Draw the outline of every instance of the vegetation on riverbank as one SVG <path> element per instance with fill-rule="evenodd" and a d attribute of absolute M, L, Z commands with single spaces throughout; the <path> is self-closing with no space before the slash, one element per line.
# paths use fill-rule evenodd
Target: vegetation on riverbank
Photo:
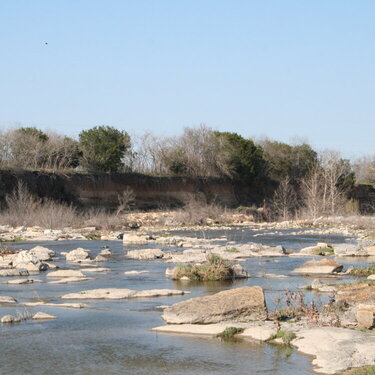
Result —
<path fill-rule="evenodd" d="M 366 366 L 364 367 L 354 368 L 340 373 L 335 375 L 375 375 L 375 366 Z"/>
<path fill-rule="evenodd" d="M 354 268 L 350 270 L 350 275 L 358 277 L 366 277 L 375 274 L 375 265 L 370 265 L 372 266 L 364 267 L 354 267 Z"/>
<path fill-rule="evenodd" d="M 222 332 L 216 335 L 216 336 L 224 341 L 231 341 L 234 339 L 235 335 L 243 332 L 244 330 L 243 328 L 233 327 L 228 327 Z"/>

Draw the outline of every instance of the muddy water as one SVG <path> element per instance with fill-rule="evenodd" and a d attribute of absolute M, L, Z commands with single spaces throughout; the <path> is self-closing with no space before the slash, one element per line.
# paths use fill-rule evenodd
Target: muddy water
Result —
<path fill-rule="evenodd" d="M 285 290 L 307 284 L 312 280 L 291 275 L 291 270 L 306 261 L 306 258 L 264 258 L 248 259 L 241 264 L 254 276 L 248 280 L 229 283 L 183 283 L 174 282 L 165 277 L 164 272 L 169 265 L 160 260 L 150 261 L 137 261 L 124 258 L 127 249 L 118 241 L 77 241 L 71 242 L 18 243 L 13 248 L 29 249 L 37 244 L 49 247 L 59 253 L 81 247 L 92 250 L 93 255 L 97 254 L 103 246 L 108 246 L 114 254 L 108 262 L 102 262 L 98 266 L 111 268 L 110 272 L 88 274 L 96 280 L 69 284 L 53 285 L 44 283 L 27 285 L 9 285 L 1 283 L 8 278 L 2 278 L 0 285 L 0 295 L 11 295 L 21 303 L 41 299 L 61 303 L 60 295 L 87 289 L 110 287 L 137 289 L 172 288 L 188 290 L 192 294 L 184 296 L 116 301 L 86 301 L 92 308 L 79 310 L 45 307 L 25 308 L 0 306 L 0 316 L 17 312 L 29 314 L 41 311 L 58 316 L 56 320 L 41 322 L 28 321 L 12 326 L 0 325 L 0 374 L 24 375 L 81 374 L 99 375 L 106 374 L 225 374 L 309 374 L 311 369 L 310 359 L 286 348 L 264 344 L 243 342 L 225 343 L 212 339 L 151 333 L 150 328 L 163 324 L 160 312 L 154 308 L 159 305 L 169 305 L 191 297 L 205 295 L 225 289 L 248 285 L 259 285 L 265 288 L 269 310 L 275 307 L 275 297 Z M 267 232 L 255 232 L 262 235 L 255 237 L 251 230 L 234 229 L 220 232 L 183 232 L 184 235 L 212 237 L 227 236 L 229 240 L 244 242 L 250 241 L 273 244 L 282 244 L 288 248 L 297 249 L 321 241 L 334 243 L 355 240 L 337 235 L 330 236 L 308 235 L 292 236 L 286 231 L 275 234 Z M 260 277 L 264 273 L 284 274 L 291 277 L 284 279 L 273 279 Z M 63 256 L 54 262 L 62 268 L 79 268 L 79 266 L 65 263 Z M 148 274 L 127 276 L 123 273 L 130 270 L 149 270 Z M 48 282 L 44 274 L 39 274 L 34 277 Z M 354 264 L 352 260 L 345 265 Z M 306 298 L 313 298 L 311 293 Z M 362 259 L 358 264 L 364 264 Z"/>

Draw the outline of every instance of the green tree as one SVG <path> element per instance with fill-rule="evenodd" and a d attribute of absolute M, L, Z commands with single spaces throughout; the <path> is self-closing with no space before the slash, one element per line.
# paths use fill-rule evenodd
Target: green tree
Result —
<path fill-rule="evenodd" d="M 299 179 L 304 177 L 317 162 L 317 154 L 311 147 L 311 146 L 305 143 L 294 146 L 281 142 L 265 140 L 267 141 L 262 142 L 263 155 L 267 165 L 267 175 L 272 179 L 279 182 L 289 177 L 292 181 L 300 180 Z"/>
<path fill-rule="evenodd" d="M 224 151 L 227 155 L 227 168 L 233 178 L 245 183 L 250 183 L 257 177 L 261 175 L 264 167 L 264 161 L 262 151 L 262 149 L 256 145 L 254 143 L 251 139 L 246 139 L 236 133 L 226 132 L 215 132 L 216 136 L 222 139 L 225 143 Z"/>
<path fill-rule="evenodd" d="M 130 149 L 131 146 L 130 137 L 127 132 L 117 130 L 116 128 L 109 126 L 98 126 L 91 129 L 83 131 L 79 135 L 79 140 L 84 160 L 88 169 L 100 171 L 111 172 L 119 171 L 123 164 L 122 160 L 125 155 Z"/>

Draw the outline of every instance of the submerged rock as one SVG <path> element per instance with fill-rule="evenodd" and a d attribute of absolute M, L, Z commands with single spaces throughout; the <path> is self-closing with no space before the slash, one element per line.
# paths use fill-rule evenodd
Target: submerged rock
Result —
<path fill-rule="evenodd" d="M 80 271 L 78 270 L 58 270 L 60 271 L 49 272 L 47 275 L 47 277 L 52 278 L 62 278 L 69 277 L 69 278 L 73 277 L 77 278 L 84 277 L 86 276 Z"/>
<path fill-rule="evenodd" d="M 48 284 L 63 284 L 75 282 L 81 282 L 91 280 L 93 280 L 93 278 L 83 277 L 63 277 L 65 278 L 61 278 L 61 279 L 48 282 Z"/>
<path fill-rule="evenodd" d="M 306 274 L 331 274 L 341 272 L 343 268 L 343 265 L 336 262 L 328 258 L 326 258 L 319 260 L 312 260 L 305 263 L 292 271 L 293 273 Z"/>
<path fill-rule="evenodd" d="M 135 270 L 131 270 L 133 271 L 125 271 L 124 274 L 127 275 L 135 275 L 149 273 L 149 271 L 145 270 L 139 270 L 141 271 Z"/>
<path fill-rule="evenodd" d="M 267 317 L 267 310 L 264 297 L 263 288 L 256 286 L 252 287 L 243 287 L 224 291 L 208 296 L 193 298 L 176 304 L 164 310 L 162 317 L 168 324 L 201 324 L 216 323 L 224 321 L 246 322 L 260 320 L 265 320 Z"/>
<path fill-rule="evenodd" d="M 35 320 L 46 320 L 55 319 L 58 317 L 42 312 L 37 312 L 37 313 L 33 315 L 32 319 Z"/>
<path fill-rule="evenodd" d="M 14 280 L 9 280 L 5 283 L 7 284 L 16 285 L 30 284 L 37 283 L 41 283 L 42 281 L 43 280 L 33 279 L 16 279 Z"/>
<path fill-rule="evenodd" d="M 22 305 L 30 307 L 43 306 L 51 307 L 70 308 L 79 309 L 91 307 L 89 305 L 81 303 L 62 303 L 56 304 L 58 303 L 37 302 L 27 302 Z"/>
<path fill-rule="evenodd" d="M 106 272 L 110 271 L 110 268 L 100 267 L 92 267 L 90 268 L 81 268 L 81 270 L 79 271 L 86 272 Z"/>
<path fill-rule="evenodd" d="M 100 255 L 98 255 L 94 258 L 94 262 L 105 262 L 109 260 L 106 258 L 106 257 L 99 254 Z"/>
<path fill-rule="evenodd" d="M 132 290 L 128 289 L 112 288 L 105 288 L 103 289 L 99 289 L 87 290 L 76 293 L 72 293 L 64 295 L 60 298 L 65 299 L 117 299 L 140 298 L 148 298 L 155 297 L 170 296 L 183 295 L 190 292 L 183 291 L 179 290 L 161 289 L 156 289 L 140 291 Z"/>

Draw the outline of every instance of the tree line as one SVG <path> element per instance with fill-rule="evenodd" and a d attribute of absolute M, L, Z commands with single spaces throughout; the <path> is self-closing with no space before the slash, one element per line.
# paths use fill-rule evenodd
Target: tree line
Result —
<path fill-rule="evenodd" d="M 323 212 L 334 213 L 342 209 L 346 194 L 355 183 L 355 178 L 371 183 L 375 182 L 375 158 L 367 157 L 352 163 L 333 151 L 317 152 L 308 144 L 303 142 L 295 145 L 269 140 L 255 141 L 232 132 L 218 132 L 202 124 L 201 126 L 184 128 L 182 135 L 171 137 L 160 137 L 150 133 L 146 133 L 139 137 L 131 137 L 126 131 L 122 131 L 110 126 L 98 126 L 82 131 L 76 139 L 52 132 L 46 132 L 34 127 L 24 127 L 2 131 L 0 135 L 0 168 L 9 168 L 58 171 L 116 172 L 132 172 L 164 176 L 216 177 L 230 179 L 242 185 L 270 182 L 275 184 L 275 193 L 272 199 L 273 211 L 278 217 L 287 218 L 294 214 L 303 207 L 309 210 L 310 217 L 315 217 Z"/>

